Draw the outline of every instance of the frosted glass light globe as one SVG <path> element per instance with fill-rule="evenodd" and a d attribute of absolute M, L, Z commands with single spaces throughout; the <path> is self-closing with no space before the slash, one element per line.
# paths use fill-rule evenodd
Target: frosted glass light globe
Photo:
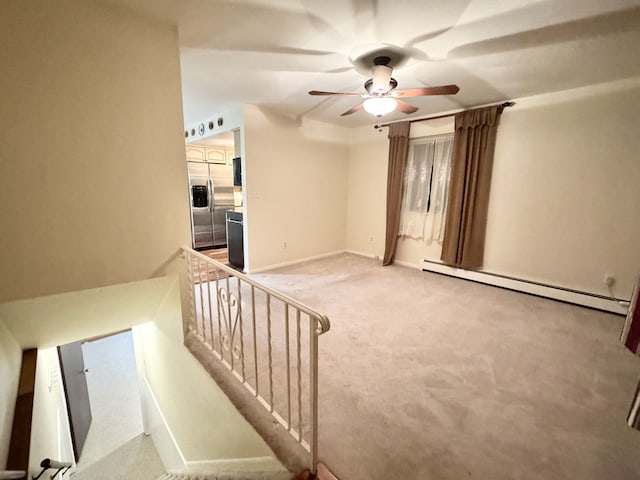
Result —
<path fill-rule="evenodd" d="M 363 106 L 365 111 L 375 116 L 382 116 L 387 114 L 396 109 L 397 103 L 395 99 L 388 97 L 376 97 L 374 98 L 370 98 L 364 101 Z"/>

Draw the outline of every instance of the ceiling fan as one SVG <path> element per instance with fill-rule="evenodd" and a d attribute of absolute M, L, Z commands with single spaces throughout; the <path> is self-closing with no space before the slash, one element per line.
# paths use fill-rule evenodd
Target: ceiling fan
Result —
<path fill-rule="evenodd" d="M 391 59 L 387 56 L 380 56 L 373 59 L 372 77 L 365 82 L 364 87 L 367 92 L 366 94 L 318 91 L 314 90 L 307 92 L 311 95 L 322 96 L 330 95 L 353 96 L 359 96 L 366 100 L 340 115 L 342 116 L 349 115 L 363 109 L 376 117 L 380 117 L 389 113 L 396 109 L 406 114 L 417 112 L 418 108 L 404 101 L 403 98 L 424 96 L 456 94 L 459 90 L 458 85 L 452 85 L 396 90 L 398 82 L 391 76 L 393 69 L 389 64 Z"/>

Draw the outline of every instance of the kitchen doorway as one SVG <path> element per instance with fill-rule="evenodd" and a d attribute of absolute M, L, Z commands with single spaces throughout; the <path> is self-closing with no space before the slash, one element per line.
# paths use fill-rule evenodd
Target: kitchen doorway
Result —
<path fill-rule="evenodd" d="M 242 212 L 243 201 L 241 163 L 242 142 L 240 128 L 187 140 L 185 147 L 188 173 L 192 243 L 192 247 L 213 259 L 229 265 L 227 221 L 227 212 Z"/>

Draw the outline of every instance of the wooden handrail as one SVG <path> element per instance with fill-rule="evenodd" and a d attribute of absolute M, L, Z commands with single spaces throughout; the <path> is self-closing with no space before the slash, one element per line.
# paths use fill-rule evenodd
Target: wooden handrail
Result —
<path fill-rule="evenodd" d="M 21 369 L 10 440 L 9 449 L 6 466 L 8 470 L 28 472 L 29 468 L 29 457 L 34 395 L 35 379 L 37 355 L 37 349 L 29 349 L 23 351 Z"/>

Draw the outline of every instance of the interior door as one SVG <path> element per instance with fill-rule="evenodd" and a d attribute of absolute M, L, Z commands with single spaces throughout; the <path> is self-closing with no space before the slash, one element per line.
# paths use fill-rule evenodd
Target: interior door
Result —
<path fill-rule="evenodd" d="M 79 460 L 88 432 L 92 419 L 83 354 L 81 342 L 75 342 L 58 347 L 58 352 L 70 424 L 75 460 Z"/>

